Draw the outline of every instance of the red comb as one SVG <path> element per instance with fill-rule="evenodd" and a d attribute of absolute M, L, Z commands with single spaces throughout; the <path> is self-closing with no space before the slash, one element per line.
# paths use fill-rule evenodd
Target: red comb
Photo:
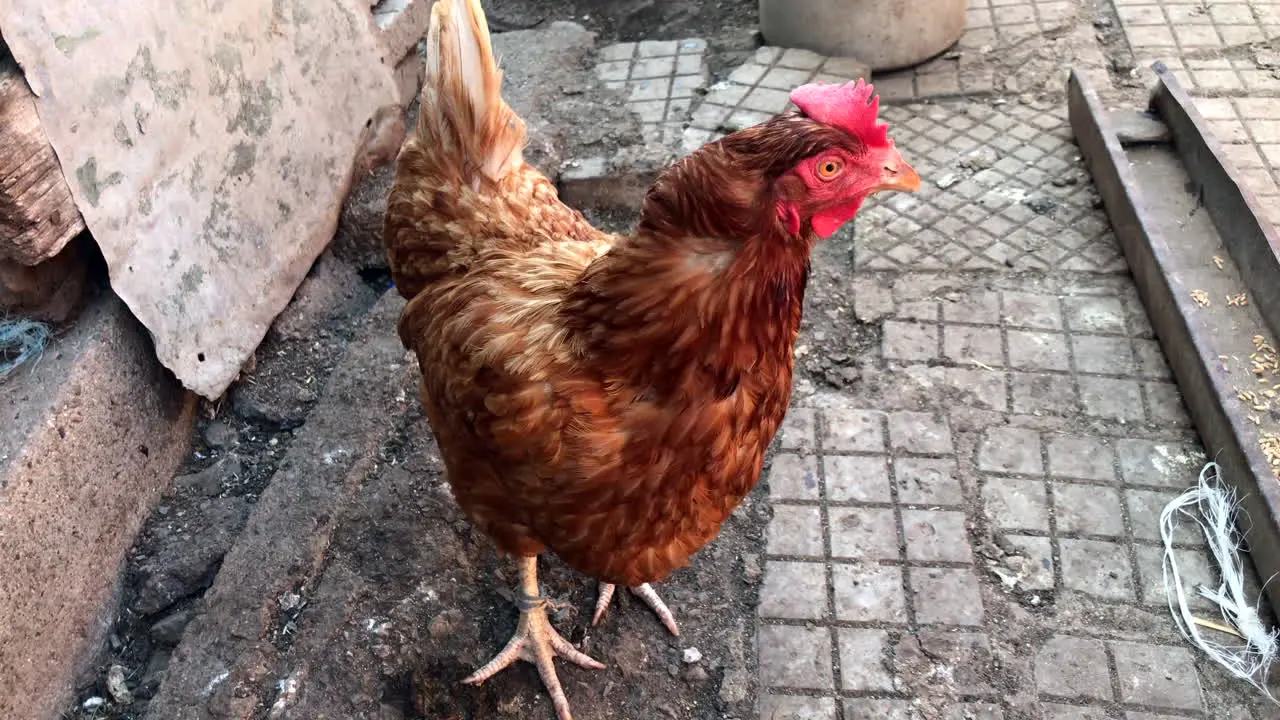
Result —
<path fill-rule="evenodd" d="M 801 86 L 792 91 L 789 99 L 806 115 L 816 121 L 846 130 L 871 147 L 886 147 L 890 144 L 887 124 L 878 123 L 879 97 L 874 94 L 874 86 L 860 79 L 855 83 L 839 84 L 813 83 Z"/>

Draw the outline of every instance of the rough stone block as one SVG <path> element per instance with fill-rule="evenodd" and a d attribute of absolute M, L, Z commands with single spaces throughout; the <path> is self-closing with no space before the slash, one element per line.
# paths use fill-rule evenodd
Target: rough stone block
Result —
<path fill-rule="evenodd" d="M 48 7 L 36 8 L 43 20 L 5 24 L 5 42 L 27 74 L 45 133 L 63 169 L 73 198 L 110 268 L 113 288 L 152 336 L 157 357 L 188 389 L 216 400 L 234 380 L 311 265 L 332 238 L 337 212 L 357 169 L 383 144 L 381 114 L 401 109 L 393 72 L 399 58 L 384 64 L 366 6 L 350 1 L 309 5 L 301 13 L 250 0 L 231 0 L 211 5 L 83 5 L 70 14 Z M 57 16 L 58 33 L 49 33 L 44 25 Z"/>
<path fill-rule="evenodd" d="M 142 522 L 186 454 L 194 415 L 194 399 L 159 365 L 144 330 L 116 297 L 107 295 L 90 306 L 66 335 L 56 339 L 39 361 L 0 384 L 0 514 L 0 616 L 0 669 L 7 690 L 0 697 L 0 717 L 54 717 L 62 710 L 83 663 L 114 618 L 113 600 L 120 568 Z"/>
<path fill-rule="evenodd" d="M 53 258 L 86 226 L 72 197 L 57 157 L 43 129 L 37 112 L 35 97 L 4 43 L 0 40 L 0 180 L 0 262 L 7 260 L 24 265 L 34 265 Z"/>
<path fill-rule="evenodd" d="M 251 716 L 258 698 L 235 697 L 236 687 L 253 682 L 264 656 L 263 642 L 274 651 L 269 624 L 277 620 L 279 594 L 324 574 L 318 566 L 339 520 L 350 489 L 346 483 L 373 465 L 388 427 L 403 421 L 416 400 L 405 390 L 414 387 L 417 369 L 393 333 L 388 333 L 405 302 L 392 290 L 380 298 L 326 384 L 325 392 L 295 436 L 273 479 L 256 504 L 245 528 L 223 560 L 212 588 L 206 594 L 206 612 L 190 622 L 173 657 L 165 680 L 148 707 L 146 717 L 155 720 L 201 718 L 216 707 L 227 717 Z M 210 679 L 220 676 L 226 681 L 210 687 Z"/>

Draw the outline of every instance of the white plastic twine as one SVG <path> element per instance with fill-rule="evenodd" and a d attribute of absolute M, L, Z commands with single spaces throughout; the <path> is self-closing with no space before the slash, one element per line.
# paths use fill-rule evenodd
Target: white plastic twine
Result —
<path fill-rule="evenodd" d="M 1181 634 L 1231 674 L 1257 688 L 1272 702 L 1280 704 L 1268 688 L 1269 672 L 1280 648 L 1280 630 L 1268 629 L 1261 620 L 1256 605 L 1247 601 L 1244 588 L 1244 572 L 1240 555 L 1244 542 L 1234 524 L 1234 515 L 1239 505 L 1234 493 L 1221 485 L 1219 465 L 1210 461 L 1201 471 L 1198 485 L 1167 504 L 1160 515 L 1161 537 L 1164 545 L 1163 576 L 1170 611 Z M 1187 595 L 1181 580 L 1173 547 L 1173 537 L 1180 515 L 1189 518 L 1199 526 L 1219 570 L 1221 581 L 1216 590 L 1202 585 L 1196 588 L 1198 594 L 1220 607 L 1223 624 L 1195 617 L 1190 609 Z M 1227 645 L 1208 638 L 1201 633 L 1202 626 L 1236 637 L 1244 644 Z"/>

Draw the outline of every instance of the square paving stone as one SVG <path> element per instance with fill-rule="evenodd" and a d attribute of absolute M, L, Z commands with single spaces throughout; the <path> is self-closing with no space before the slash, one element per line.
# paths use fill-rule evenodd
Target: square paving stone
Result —
<path fill-rule="evenodd" d="M 1164 382 L 1150 382 L 1143 385 L 1147 400 L 1149 420 L 1154 423 L 1171 427 L 1191 427 L 1191 420 L 1179 390 L 1174 383 Z"/>
<path fill-rule="evenodd" d="M 1214 616 L 1215 607 L 1211 601 L 1200 597 L 1196 587 L 1202 585 L 1212 588 L 1219 586 L 1218 573 L 1214 570 L 1205 548 L 1174 548 L 1174 557 L 1183 588 L 1189 601 L 1189 606 L 1202 617 Z M 1140 601 L 1148 605 L 1166 607 L 1168 602 L 1166 586 L 1163 573 L 1164 561 L 1164 551 L 1162 547 L 1138 546 L 1136 550 L 1140 585 Z"/>
<path fill-rule="evenodd" d="M 821 690 L 830 690 L 833 685 L 831 633 L 826 628 L 766 625 L 759 628 L 759 670 L 761 681 L 766 688 L 781 688 Z"/>
<path fill-rule="evenodd" d="M 1112 642 L 1111 647 L 1115 658 L 1122 701 L 1126 703 L 1184 710 L 1201 710 L 1199 681 L 1190 651 L 1183 646 L 1165 646 L 1127 642 Z"/>
<path fill-rule="evenodd" d="M 1147 540 L 1160 540 L 1159 518 L 1165 506 L 1182 493 L 1175 491 L 1157 491 L 1128 489 L 1124 491 L 1135 538 Z M 1184 539 L 1201 537 L 1197 532 L 1179 533 L 1179 538 Z"/>
<path fill-rule="evenodd" d="M 817 562 L 795 562 L 770 560 L 766 564 L 763 583 L 760 592 L 759 613 L 761 617 L 779 619 L 821 619 L 827 615 L 827 589 L 825 564 Z"/>
<path fill-rule="evenodd" d="M 956 401 L 961 404 L 1005 412 L 1008 407 L 1007 379 L 1004 373 L 994 372 L 976 368 L 949 367 L 945 369 L 946 385 L 957 393 Z"/>
<path fill-rule="evenodd" d="M 977 626 L 983 624 L 984 612 L 979 580 L 973 570 L 941 568 L 915 568 L 909 570 L 913 605 L 918 623 L 967 626 Z"/>
<path fill-rule="evenodd" d="M 1045 370 L 1066 371 L 1070 369 L 1070 356 L 1067 349 L 1066 336 L 1058 333 L 1018 330 L 1008 330 L 1010 365 L 1015 368 L 1027 370 Z"/>
<path fill-rule="evenodd" d="M 994 694 L 987 678 L 991 677 L 994 663 L 989 640 L 985 634 L 974 632 L 960 632 L 941 630 L 922 630 L 914 635 L 904 635 L 895 648 L 895 666 L 898 673 L 904 676 L 926 677 L 942 665 L 952 670 L 948 690 L 963 695 L 980 696 Z"/>
<path fill-rule="evenodd" d="M 965 513 L 958 511 L 924 510 L 902 510 L 902 517 L 908 560 L 930 562 L 970 562 L 972 558 L 966 527 Z"/>
<path fill-rule="evenodd" d="M 1043 472 L 1039 434 L 1033 430 L 1017 428 L 991 428 L 984 436 L 978 448 L 978 466 L 980 470 L 1024 474 L 1039 474 Z"/>
<path fill-rule="evenodd" d="M 1126 334 L 1125 312 L 1121 299 L 1114 297 L 1081 296 L 1064 298 L 1063 303 L 1067 321 L 1071 331 L 1076 332 L 1116 334 Z"/>
<path fill-rule="evenodd" d="M 1020 587 L 1030 590 L 1053 590 L 1056 584 L 1054 570 L 1052 541 L 1046 537 L 1010 534 L 1005 537 L 1030 564 L 1023 568 L 1028 572 L 1019 582 Z"/>
<path fill-rule="evenodd" d="M 1070 699 L 1090 699 L 1108 701 L 1112 699 L 1112 691 L 1108 657 L 1103 641 L 1059 635 L 1051 638 L 1044 644 L 1036 655 L 1035 668 L 1037 690 L 1040 694 Z"/>
<path fill-rule="evenodd" d="M 958 505 L 963 503 L 964 497 L 962 488 L 957 476 L 958 470 L 956 462 L 951 459 L 913 458 L 899 458 L 894 461 L 894 470 L 899 502 L 906 504 L 931 505 Z"/>
<path fill-rule="evenodd" d="M 816 411 L 811 408 L 790 408 L 779 430 L 781 448 L 785 450 L 811 450 L 815 448 L 816 430 Z"/>
<path fill-rule="evenodd" d="M 1124 522 L 1119 491 L 1111 488 L 1058 482 L 1051 486 L 1058 531 L 1062 533 L 1091 535 L 1120 536 L 1124 535 Z"/>
<path fill-rule="evenodd" d="M 833 507 L 829 511 L 832 557 L 867 561 L 890 560 L 899 559 L 899 546 L 896 519 L 891 509 Z"/>
<path fill-rule="evenodd" d="M 940 419 L 931 414 L 915 412 L 896 412 L 889 415 L 888 421 L 891 446 L 894 451 L 903 451 L 916 454 L 929 454 L 933 455 L 946 454 L 953 451 L 952 438 L 950 429 L 945 419 Z"/>
<path fill-rule="evenodd" d="M 1047 439 L 1047 447 L 1049 462 L 1049 471 L 1052 476 L 1064 478 L 1075 478 L 1110 482 L 1115 480 L 1113 453 L 1108 441 L 1102 438 L 1083 436 L 1051 435 Z"/>
<path fill-rule="evenodd" d="M 832 409 L 824 412 L 823 447 L 825 451 L 844 452 L 885 452 L 884 421 L 884 414 L 878 411 L 842 409 Z"/>
<path fill-rule="evenodd" d="M 1041 703 L 1040 705 L 1044 720 L 1110 720 L 1110 716 L 1105 709 L 1090 707 L 1051 703 Z"/>
<path fill-rule="evenodd" d="M 913 720 L 911 701 L 891 699 L 859 698 L 849 698 L 844 701 L 845 717 L 849 720 Z M 766 715 L 762 720 L 769 720 Z"/>
<path fill-rule="evenodd" d="M 825 556 L 820 508 L 803 506 L 776 505 L 774 509 L 774 516 L 767 527 L 767 553 L 774 555 L 800 556 L 821 558 Z"/>
<path fill-rule="evenodd" d="M 943 330 L 944 342 L 944 350 L 947 358 L 957 363 L 970 364 L 983 364 L 994 367 L 1004 366 L 1003 342 L 998 328 L 946 325 Z"/>
<path fill-rule="evenodd" d="M 1000 529 L 1029 530 L 1046 532 L 1050 529 L 1049 518 L 1049 503 L 1046 485 L 1043 481 L 991 476 L 986 478 L 982 492 L 986 514 Z"/>
<path fill-rule="evenodd" d="M 927 361 L 938 358 L 938 326 L 911 322 L 895 321 L 885 321 L 883 328 L 883 351 L 884 357 L 891 360 L 910 361 Z"/>
<path fill-rule="evenodd" d="M 819 481 L 816 456 L 812 455 L 803 456 L 791 453 L 779 453 L 772 460 L 768 476 L 769 491 L 771 499 L 814 500 L 820 499 Z"/>
<path fill-rule="evenodd" d="M 1117 442 L 1117 448 L 1122 478 L 1126 484 L 1176 488 L 1180 490 L 1195 482 L 1206 459 L 1201 447 L 1193 444 L 1184 444 L 1135 439 L 1125 439 Z"/>
<path fill-rule="evenodd" d="M 838 632 L 838 639 L 843 689 L 847 691 L 887 691 L 893 688 L 892 677 L 888 668 L 889 660 L 887 651 L 888 634 L 885 630 L 840 628 Z"/>
<path fill-rule="evenodd" d="M 839 502 L 850 501 L 888 503 L 892 498 L 886 457 L 881 456 L 827 456 L 823 458 L 828 499 Z"/>
<path fill-rule="evenodd" d="M 1130 422 L 1140 422 L 1145 418 L 1140 384 L 1135 380 L 1086 376 L 1080 376 L 1078 380 L 1082 404 L 1086 413 L 1093 416 Z"/>
<path fill-rule="evenodd" d="M 902 623 L 907 620 L 903 586 L 902 568 L 895 566 L 885 566 L 860 563 L 856 564 L 835 564 L 832 570 L 836 619 L 843 621 L 865 622 L 874 621 Z"/>
<path fill-rule="evenodd" d="M 1010 326 L 1052 330 L 1062 329 L 1062 321 L 1058 298 L 1056 296 L 1018 292 L 1004 292 L 1003 297 L 1005 322 Z"/>
<path fill-rule="evenodd" d="M 836 701 L 829 697 L 818 698 L 792 695 L 780 695 L 764 693 L 760 702 L 760 718 L 771 720 L 836 720 Z"/>
<path fill-rule="evenodd" d="M 1129 339 L 1125 337 L 1113 337 L 1086 335 L 1073 335 L 1071 339 L 1077 369 L 1081 372 L 1102 374 L 1125 375 L 1132 374 L 1135 370 L 1135 365 L 1132 347 Z"/>
<path fill-rule="evenodd" d="M 1059 416 L 1072 416 L 1079 412 L 1080 407 L 1075 383 L 1069 375 L 1018 373 L 1010 373 L 1012 408 L 1014 412 L 1024 414 Z"/>
<path fill-rule="evenodd" d="M 1063 581 L 1068 588 L 1101 598 L 1132 601 L 1134 597 L 1128 553 L 1125 544 L 1089 540 L 1061 539 L 1060 545 Z"/>

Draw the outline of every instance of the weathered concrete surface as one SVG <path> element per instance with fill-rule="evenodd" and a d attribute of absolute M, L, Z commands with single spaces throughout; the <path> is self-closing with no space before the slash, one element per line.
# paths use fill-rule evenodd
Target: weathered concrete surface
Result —
<path fill-rule="evenodd" d="M 372 30 L 367 2 L 348 0 L 317 4 L 293 0 L 233 0 L 205 5 L 148 0 L 126 5 L 93 5 L 5 0 L 0 1 L 0 29 L 35 92 L 43 126 L 70 179 L 72 195 L 106 258 L 114 287 L 155 339 L 158 357 L 187 387 L 211 399 L 219 396 L 239 371 L 332 235 L 357 157 L 379 110 L 400 104 L 391 67 L 380 61 L 383 48 Z"/>
<path fill-rule="evenodd" d="M 0 384 L 0 592 L 0 672 L 6 690 L 0 694 L 0 718 L 55 718 L 73 685 L 78 665 L 100 643 L 124 557 L 152 504 L 186 454 L 194 407 L 193 399 L 157 361 L 144 331 L 119 300 L 109 295 L 98 299 L 68 334 L 57 339 L 37 364 Z"/>
<path fill-rule="evenodd" d="M 224 559 L 216 582 L 206 596 L 207 612 L 192 622 L 172 658 L 167 678 L 149 707 L 147 717 L 162 720 L 193 718 L 250 718 L 258 711 L 262 697 L 277 680 L 268 674 L 278 650 L 270 640 L 278 619 L 280 596 L 307 588 L 318 573 L 342 504 L 358 486 L 358 480 L 376 464 L 381 438 L 413 408 L 417 398 L 405 390 L 412 386 L 416 366 L 391 329 L 404 302 L 393 292 L 387 292 L 365 321 L 362 333 L 353 343 L 346 359 L 331 378 L 324 398 L 313 410 L 255 509 L 240 539 Z"/>

